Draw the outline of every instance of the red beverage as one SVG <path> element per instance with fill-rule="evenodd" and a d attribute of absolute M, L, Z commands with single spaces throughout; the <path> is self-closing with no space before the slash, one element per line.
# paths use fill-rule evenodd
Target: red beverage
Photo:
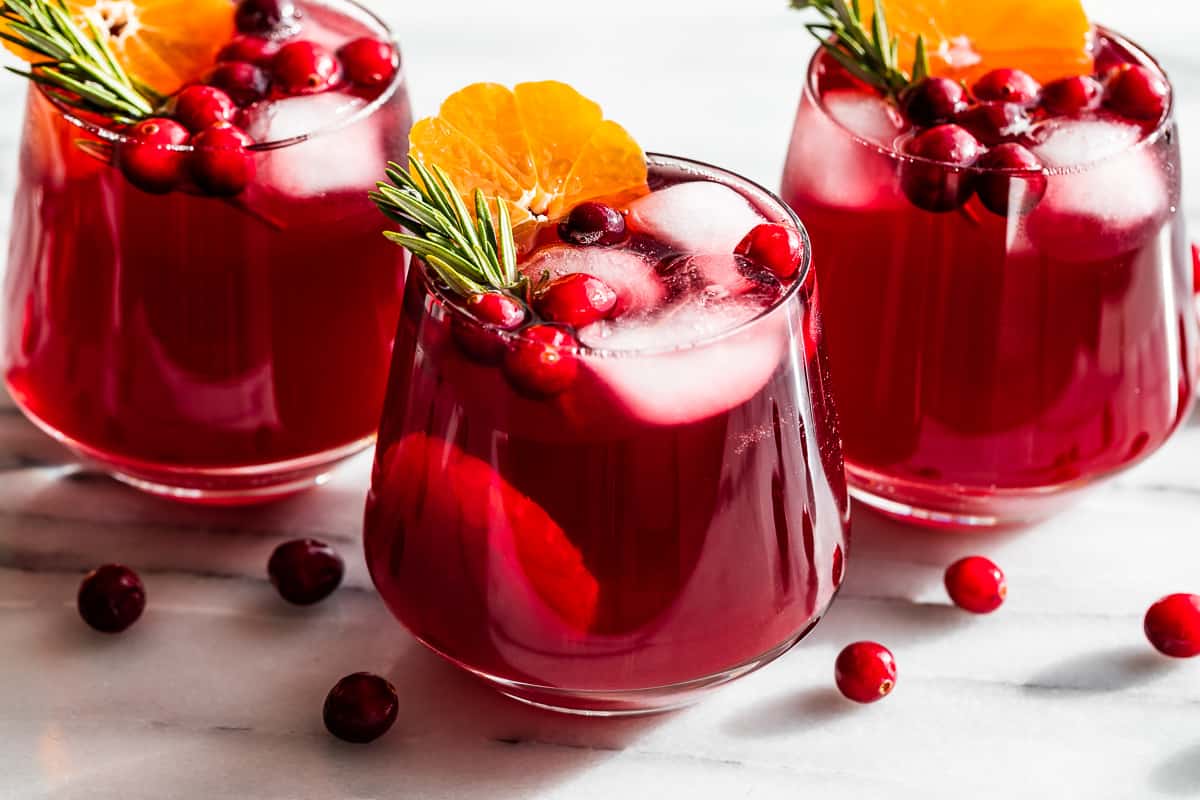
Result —
<path fill-rule="evenodd" d="M 369 444 L 377 424 L 402 288 L 404 257 L 378 234 L 378 213 L 365 195 L 389 159 L 404 157 L 411 114 L 401 71 L 376 88 L 339 84 L 320 94 L 285 96 L 276 84 L 267 98 L 237 110 L 236 121 L 256 142 L 243 152 L 248 183 L 233 193 L 216 182 L 231 172 L 201 173 L 199 146 L 140 146 L 151 157 L 184 159 L 192 177 L 164 194 L 142 191 L 123 172 L 128 134 L 115 134 L 54 104 L 39 90 L 29 91 L 5 294 L 7 380 L 12 396 L 32 420 L 76 452 L 140 488 L 183 499 L 223 503 L 265 499 L 309 486 L 339 460 Z M 384 26 L 354 5 L 302 3 L 300 28 L 291 41 L 314 41 L 332 50 L 360 36 L 392 42 Z M 217 159 L 243 151 L 211 150 Z"/>
<path fill-rule="evenodd" d="M 978 157 L 955 168 L 921 156 L 922 146 L 938 146 L 878 94 L 850 77 L 825 54 L 813 58 L 783 180 L 783 197 L 804 219 L 812 236 L 850 484 L 856 497 L 885 512 L 939 525 L 988 525 L 1037 519 L 1055 509 L 1065 494 L 1130 465 L 1159 448 L 1189 410 L 1197 375 L 1197 325 L 1180 194 L 1179 145 L 1165 77 L 1153 61 L 1130 43 L 1100 29 L 1094 50 L 1097 75 L 1108 80 L 1107 90 L 1089 78 L 1084 85 L 1106 95 L 1072 101 L 1064 87 L 1047 87 L 1030 102 L 973 106 L 951 119 L 972 135 Z M 1162 86 L 1164 110 L 1154 118 L 1132 116 L 1115 95 L 1113 70 L 1123 64 L 1144 66 Z M 1025 172 L 995 168 L 1006 159 L 1033 159 Z"/>
<path fill-rule="evenodd" d="M 569 340 L 540 361 L 522 359 L 539 324 L 514 334 L 480 324 L 415 261 L 400 325 L 366 516 L 365 547 L 372 579 L 394 613 L 424 644 L 513 697 L 549 707 L 592 713 L 626 713 L 679 705 L 700 691 L 740 676 L 780 655 L 811 629 L 831 602 L 842 575 L 847 533 L 847 512 L 836 423 L 826 388 L 806 245 L 798 276 L 780 279 L 758 261 L 732 254 L 750 228 L 769 221 L 801 230 L 798 221 L 771 195 L 737 175 L 659 155 L 650 159 L 650 193 L 622 208 L 629 229 L 615 244 L 571 245 L 547 224 L 519 265 L 526 275 L 573 287 L 565 275 L 593 275 L 616 294 L 608 317 L 558 328 Z M 564 380 L 553 384 L 529 365 L 571 365 Z M 534 313 L 553 316 L 569 306 L 566 301 L 534 303 Z"/>

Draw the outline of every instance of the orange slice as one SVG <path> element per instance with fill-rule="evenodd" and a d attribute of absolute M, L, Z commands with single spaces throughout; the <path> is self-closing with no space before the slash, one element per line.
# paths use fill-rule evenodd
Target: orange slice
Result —
<path fill-rule="evenodd" d="M 1023 69 L 1041 81 L 1090 72 L 1092 68 L 1090 44 L 1092 27 L 1079 0 L 989 0 L 985 2 L 965 2 L 961 0 L 883 0 L 885 16 L 892 33 L 900 38 L 900 63 L 905 70 L 912 65 L 917 34 L 925 36 L 933 73 L 970 81 L 992 68 L 1009 67 Z"/>
<path fill-rule="evenodd" d="M 507 204 L 515 228 L 534 220 L 558 218 L 584 199 L 646 192 L 647 169 L 644 153 L 634 139 L 619 125 L 603 118 L 601 107 L 564 83 L 547 81 L 519 84 L 512 89 L 493 83 L 476 83 L 457 92 L 444 101 L 437 116 L 417 121 L 410 134 L 410 155 L 429 165 L 441 166 L 469 202 L 476 189 Z"/>
<path fill-rule="evenodd" d="M 198 80 L 213 64 L 218 52 L 234 33 L 234 6 L 231 0 L 65 0 L 76 21 L 91 20 L 107 38 L 108 43 L 118 61 L 130 76 L 163 95 L 171 94 L 187 83 Z M 6 48 L 28 61 L 37 60 L 36 56 L 6 41 Z M 6 24 L 0 21 L 0 31 L 5 30 Z"/>

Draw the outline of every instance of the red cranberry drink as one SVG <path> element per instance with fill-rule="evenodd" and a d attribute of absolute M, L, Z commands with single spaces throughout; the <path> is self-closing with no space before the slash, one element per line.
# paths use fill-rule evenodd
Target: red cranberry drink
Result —
<path fill-rule="evenodd" d="M 730 173 L 682 159 L 652 155 L 648 175 L 639 149 L 622 131 L 624 142 L 601 142 L 575 160 L 576 179 L 619 191 L 598 199 L 575 190 L 517 228 L 518 247 L 508 265 L 487 267 L 504 278 L 482 287 L 460 286 L 466 273 L 445 269 L 451 260 L 433 244 L 446 228 L 414 205 L 429 170 L 413 158 L 414 178 L 393 169 L 396 186 L 381 185 L 380 207 L 425 237 L 399 237 L 418 254 L 406 292 L 366 515 L 365 542 L 369 570 L 386 603 L 415 636 L 438 653 L 515 698 L 556 709 L 590 713 L 630 713 L 674 706 L 772 660 L 805 635 L 825 611 L 842 577 L 847 517 L 836 422 L 825 386 L 806 237 L 794 215 L 768 192 Z M 548 97 L 562 96 L 562 84 L 524 84 L 514 94 Z M 601 181 L 587 169 L 624 162 L 625 181 Z M 419 142 L 424 123 L 417 123 L 412 153 L 431 159 L 440 148 Z M 500 196 L 515 207 L 555 179 L 542 175 L 533 191 Z M 445 103 L 440 119 L 460 107 L 461 92 Z M 463 187 L 472 175 L 440 164 Z M 506 251 L 501 223 L 495 252 Z"/>
<path fill-rule="evenodd" d="M 1167 77 L 1144 52 L 1106 29 L 1092 29 L 1075 75 L 1010 48 L 1002 61 L 978 61 L 917 80 L 895 67 L 851 70 L 824 47 L 812 61 L 783 179 L 783 197 L 804 219 L 812 236 L 849 477 L 854 496 L 887 513 L 949 527 L 1030 521 L 1054 511 L 1069 493 L 1124 468 L 1155 451 L 1179 425 L 1189 409 L 1197 376 L 1197 332 L 1192 276 L 1180 200 L 1179 146 Z"/>
<path fill-rule="evenodd" d="M 29 90 L 5 296 L 5 374 L 11 394 L 30 418 L 73 450 L 124 480 L 159 494 L 203 502 L 234 503 L 269 498 L 311 485 L 337 461 L 369 444 L 378 421 L 402 287 L 404 258 L 377 233 L 377 212 L 364 194 L 391 156 L 404 155 L 411 118 L 393 37 L 377 20 L 350 3 L 200 0 L 170 8 L 129 6 L 125 13 L 148 16 L 137 24 L 112 21 L 96 35 L 118 62 L 106 75 L 125 93 L 115 102 L 111 86 L 85 86 L 82 95 L 50 86 Z M 183 40 L 151 59 L 157 39 L 130 42 L 128 31 L 147 30 L 151 23 Z"/>

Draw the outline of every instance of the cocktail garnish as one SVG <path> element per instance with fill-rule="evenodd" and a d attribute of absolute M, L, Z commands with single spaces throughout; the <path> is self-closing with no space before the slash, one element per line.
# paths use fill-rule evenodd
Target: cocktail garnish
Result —
<path fill-rule="evenodd" d="M 899 37 L 890 33 L 881 1 L 875 0 L 869 28 L 861 13 L 859 0 L 791 0 L 791 7 L 800 10 L 811 8 L 825 17 L 826 22 L 806 24 L 807 29 L 816 37 L 827 52 L 854 76 L 896 99 L 906 87 L 928 75 L 930 68 L 923 36 L 917 35 L 914 61 L 911 71 L 906 72 L 901 68 L 899 56 L 900 44 Z"/>
<path fill-rule="evenodd" d="M 510 215 L 504 202 L 497 201 L 494 215 L 482 190 L 476 189 L 474 196 L 474 216 L 463 201 L 459 190 L 444 170 L 437 165 L 427 166 L 418 159 L 409 157 L 409 172 L 392 162 L 386 172 L 390 182 L 380 181 L 370 197 L 384 214 L 405 226 L 410 233 L 386 231 L 385 236 L 424 260 L 453 291 L 465 297 L 492 290 L 514 294 L 524 280 L 517 268 L 516 248 Z"/>

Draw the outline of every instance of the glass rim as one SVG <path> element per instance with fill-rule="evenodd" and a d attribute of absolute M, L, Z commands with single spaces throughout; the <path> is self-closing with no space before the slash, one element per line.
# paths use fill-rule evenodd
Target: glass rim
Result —
<path fill-rule="evenodd" d="M 817 65 L 825 50 L 819 45 L 809 60 L 802 93 L 805 100 L 810 101 L 833 126 L 849 135 L 854 142 L 885 157 L 904 163 L 934 165 L 956 174 L 1029 174 L 1032 170 L 1017 170 L 1001 167 L 955 166 L 924 157 L 909 154 L 865 137 L 844 125 L 829 111 L 817 90 Z M 1116 157 L 1150 147 L 1157 143 L 1175 124 L 1176 91 L 1166 72 L 1158 61 L 1139 45 L 1116 31 L 1099 24 L 1093 24 L 1094 30 L 1115 41 L 1139 59 L 1140 63 L 1154 68 L 1167 82 L 1170 88 L 1167 107 L 1155 128 L 1142 136 L 1135 142 L 1110 155 L 1080 164 L 1056 167 L 1044 166 L 1042 172 L 1047 175 L 1067 175 L 1085 172 Z"/>
<path fill-rule="evenodd" d="M 735 190 L 745 188 L 757 195 L 748 199 L 757 206 L 756 199 L 765 200 L 780 211 L 778 215 L 785 223 L 792 224 L 799 233 L 803 245 L 800 267 L 791 282 L 771 305 L 743 322 L 708 336 L 681 344 L 640 348 L 619 349 L 589 346 L 584 344 L 557 346 L 559 350 L 579 356 L 608 359 L 637 358 L 685 353 L 710 347 L 760 326 L 789 306 L 807 282 L 812 268 L 812 244 L 807 230 L 793 209 L 776 194 L 756 182 L 737 173 L 702 161 L 662 153 L 646 152 L 648 166 L 673 167 L 701 179 L 712 180 L 715 176 Z M 506 330 L 480 320 L 467 309 L 461 301 L 434 281 L 428 268 L 420 258 L 413 257 L 411 263 L 414 268 L 420 269 L 422 285 L 448 312 L 491 333 L 507 345 L 524 339 L 521 330 Z"/>
<path fill-rule="evenodd" d="M 388 85 L 360 108 L 333 124 L 323 126 L 315 130 L 283 138 L 254 143 L 245 148 L 251 152 L 262 152 L 285 148 L 334 133 L 370 118 L 387 104 L 405 82 L 406 78 L 404 59 L 400 58 L 399 66 Z M 132 137 L 105 125 L 83 118 L 79 112 L 50 95 L 41 84 L 30 81 L 30 91 L 36 91 L 60 117 L 76 127 L 112 144 L 117 144 L 132 141 Z M 396 33 L 391 26 L 376 13 L 357 0 L 338 0 L 327 5 L 343 5 L 351 7 L 379 27 L 387 41 L 394 47 L 399 58 L 401 51 Z M 195 148 L 188 144 L 178 145 L 160 144 L 150 146 L 159 149 L 191 153 Z"/>

